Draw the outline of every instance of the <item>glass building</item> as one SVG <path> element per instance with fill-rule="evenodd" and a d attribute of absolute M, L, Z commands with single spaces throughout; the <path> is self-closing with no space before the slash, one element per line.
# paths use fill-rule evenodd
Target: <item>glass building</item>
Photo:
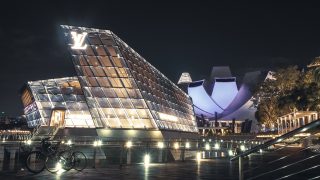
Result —
<path fill-rule="evenodd" d="M 88 107 L 77 77 L 70 77 L 66 78 L 62 78 L 45 80 L 35 81 L 29 81 L 23 90 L 22 95 L 22 100 L 24 107 L 24 111 L 29 127 L 44 126 L 48 126 L 54 123 L 53 121 L 58 120 L 62 122 L 61 126 L 67 127 L 90 128 L 95 128 L 94 124 L 90 114 L 88 110 Z"/>
<path fill-rule="evenodd" d="M 22 94 L 22 99 L 29 126 L 32 127 L 41 125 L 46 126 L 51 126 L 52 122 L 59 121 L 59 125 L 63 124 L 64 127 L 74 127 L 108 129 L 132 129 L 155 130 L 166 130 L 198 133 L 192 103 L 190 97 L 147 61 L 131 48 L 111 31 L 80 27 L 62 25 L 68 48 L 71 54 L 77 77 L 28 82 Z"/>

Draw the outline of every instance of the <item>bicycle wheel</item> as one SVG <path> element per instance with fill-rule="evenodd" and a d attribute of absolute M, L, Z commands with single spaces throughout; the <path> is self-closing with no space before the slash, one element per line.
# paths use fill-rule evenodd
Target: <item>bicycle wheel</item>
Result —
<path fill-rule="evenodd" d="M 52 173 L 56 173 L 58 171 L 62 168 L 62 163 L 61 165 L 60 159 L 58 155 L 52 155 L 46 158 L 46 160 L 45 165 L 47 170 Z"/>
<path fill-rule="evenodd" d="M 74 157 L 72 153 L 72 151 L 68 150 L 64 151 L 63 151 L 59 153 L 60 157 L 60 161 L 62 164 L 62 168 L 67 171 L 71 170 L 73 168 L 74 162 L 73 164 L 74 160 Z"/>
<path fill-rule="evenodd" d="M 41 151 L 33 151 L 28 154 L 28 155 L 25 162 L 26 167 L 30 172 L 35 173 L 39 173 L 43 171 L 45 167 L 45 163 L 46 157 Z"/>
<path fill-rule="evenodd" d="M 73 153 L 74 160 L 73 164 L 73 168 L 76 170 L 81 171 L 86 168 L 87 164 L 87 159 L 85 155 L 83 153 L 79 151 L 76 151 L 74 152 Z"/>

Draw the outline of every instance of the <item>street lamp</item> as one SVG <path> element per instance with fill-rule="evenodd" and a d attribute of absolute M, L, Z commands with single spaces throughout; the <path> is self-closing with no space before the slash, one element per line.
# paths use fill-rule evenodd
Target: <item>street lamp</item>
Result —
<path fill-rule="evenodd" d="M 128 141 L 126 144 L 127 149 L 128 148 L 131 148 L 132 146 L 132 141 Z"/>
<path fill-rule="evenodd" d="M 160 147 L 160 149 L 164 148 L 164 143 L 162 142 L 158 142 L 157 145 L 159 149 Z"/>
<path fill-rule="evenodd" d="M 188 142 L 186 142 L 185 146 L 188 150 L 190 147 L 190 143 Z"/>
<path fill-rule="evenodd" d="M 179 149 L 179 143 L 177 142 L 175 143 L 174 144 L 174 149 Z"/>
<path fill-rule="evenodd" d="M 210 145 L 207 143 L 205 146 L 205 150 L 210 150 Z"/>

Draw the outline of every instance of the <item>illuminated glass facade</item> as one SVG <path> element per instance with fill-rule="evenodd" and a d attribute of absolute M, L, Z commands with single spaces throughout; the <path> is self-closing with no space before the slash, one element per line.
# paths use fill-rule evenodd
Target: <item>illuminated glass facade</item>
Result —
<path fill-rule="evenodd" d="M 22 92 L 22 100 L 24 107 L 24 112 L 26 116 L 29 127 L 34 127 L 38 125 L 47 126 L 49 125 L 51 114 L 53 113 L 53 109 L 60 109 L 64 110 L 63 117 L 63 121 L 64 127 L 72 127 L 93 128 L 95 127 L 93 121 L 89 112 L 88 107 L 77 77 L 72 77 L 68 78 L 63 78 L 44 80 L 36 81 L 32 81 L 28 82 L 26 86 Z"/>
<path fill-rule="evenodd" d="M 187 94 L 186 94 L 154 67 L 119 38 L 115 34 L 110 31 L 79 27 L 66 26 L 62 26 L 69 50 L 70 50 L 78 78 L 73 80 L 78 80 L 81 89 L 83 93 L 81 101 L 86 115 L 90 112 L 90 118 L 86 119 L 87 127 L 123 129 L 149 129 L 172 130 L 190 132 L 197 132 L 196 123 L 191 100 Z M 29 121 L 31 126 L 40 122 L 44 124 L 49 120 L 45 118 L 50 114 L 44 110 L 59 106 L 62 106 L 68 109 L 63 103 L 69 104 L 67 100 L 61 98 L 62 94 L 57 95 L 61 101 L 56 102 L 49 98 L 51 95 L 47 93 L 48 98 L 41 101 L 34 98 L 36 103 L 39 102 L 45 103 L 45 108 L 36 104 L 38 114 L 34 115 L 26 110 L 26 116 L 32 116 Z M 29 84 L 32 94 L 37 94 L 34 85 Z M 26 103 L 26 109 L 31 105 Z M 78 98 L 74 102 L 79 103 Z M 47 113 L 44 117 L 41 113 Z M 59 86 L 57 82 L 54 86 Z M 41 84 L 39 88 L 45 85 Z M 75 119 L 70 121 L 74 123 Z"/>

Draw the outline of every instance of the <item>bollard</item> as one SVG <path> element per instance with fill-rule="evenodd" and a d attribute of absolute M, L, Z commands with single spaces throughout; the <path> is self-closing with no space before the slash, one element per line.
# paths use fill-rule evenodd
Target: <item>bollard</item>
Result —
<path fill-rule="evenodd" d="M 96 165 L 96 147 L 94 147 L 93 161 L 93 168 L 96 168 L 95 163 Z"/>
<path fill-rule="evenodd" d="M 185 159 L 185 148 L 182 148 L 181 151 L 181 159 L 184 163 Z"/>
<path fill-rule="evenodd" d="M 16 157 L 16 148 L 15 150 L 12 146 L 11 148 L 12 148 L 14 149 L 10 149 L 9 153 L 10 151 L 10 157 L 9 168 L 10 170 L 14 170 Z"/>
<path fill-rule="evenodd" d="M 125 164 L 131 164 L 131 148 L 127 148 L 127 155 L 126 160 L 127 158 L 127 163 Z"/>
<path fill-rule="evenodd" d="M 0 146 L 0 171 L 4 170 L 3 169 L 4 159 L 4 155 L 5 151 L 4 153 L 5 149 L 4 151 L 4 146 Z"/>
<path fill-rule="evenodd" d="M 243 180 L 243 169 L 242 171 L 243 166 L 243 162 L 241 161 L 243 161 L 243 157 L 241 155 L 239 158 L 239 180 Z"/>
<path fill-rule="evenodd" d="M 123 154 L 124 148 L 124 144 L 123 142 L 120 148 L 121 148 L 120 154 L 119 167 L 120 168 L 122 168 L 123 162 Z"/>
<path fill-rule="evenodd" d="M 159 151 L 158 162 L 161 163 L 163 159 L 163 149 L 161 148 L 159 148 Z"/>

